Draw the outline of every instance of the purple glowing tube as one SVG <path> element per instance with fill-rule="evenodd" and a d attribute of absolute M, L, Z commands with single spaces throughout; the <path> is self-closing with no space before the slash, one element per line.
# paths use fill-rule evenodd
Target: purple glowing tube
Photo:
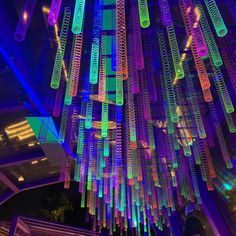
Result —
<path fill-rule="evenodd" d="M 132 83 L 132 93 L 134 94 L 138 94 L 140 91 L 139 80 L 138 71 L 136 65 L 135 57 L 136 57 L 135 53 L 135 49 L 134 38 L 132 34 L 133 33 L 129 33 L 129 43 L 130 65 L 130 71 Z"/>
<path fill-rule="evenodd" d="M 59 14 L 62 1 L 63 0 L 52 0 L 49 14 L 48 15 L 48 24 L 52 25 L 53 26 L 57 23 L 58 19 L 58 16 Z"/>
<path fill-rule="evenodd" d="M 28 29 L 30 24 L 31 20 L 35 5 L 37 1 L 38 0 L 26 0 L 24 6 L 24 7 L 21 13 L 18 24 L 17 25 L 14 35 L 15 40 L 18 41 L 22 41 L 24 40 Z"/>
<path fill-rule="evenodd" d="M 150 103 L 149 93 L 148 88 L 148 86 L 146 78 L 146 70 L 142 70 L 144 71 L 140 71 L 140 77 L 142 90 L 141 95 L 142 101 L 143 111 L 144 119 L 147 120 L 151 120 L 152 118 Z"/>
<path fill-rule="evenodd" d="M 173 23 L 171 14 L 169 5 L 168 0 L 159 0 L 159 6 L 160 8 L 162 21 L 163 25 L 167 26 L 171 26 L 172 24 Z"/>
<path fill-rule="evenodd" d="M 197 16 L 192 0 L 180 0 L 180 2 L 179 2 L 182 9 L 184 9 L 184 20 L 188 26 L 190 31 L 193 38 L 194 44 L 195 44 L 197 53 L 200 58 L 204 57 L 208 55 L 208 50 L 207 45 L 202 32 L 199 21 L 199 16 Z"/>
<path fill-rule="evenodd" d="M 65 88 L 65 80 L 63 77 L 62 82 L 59 88 L 56 93 L 56 97 L 54 103 L 53 109 L 53 113 L 52 113 L 54 117 L 58 117 L 60 115 L 62 106 L 63 95 Z"/>
<path fill-rule="evenodd" d="M 144 61 L 142 45 L 142 41 L 141 30 L 139 22 L 138 6 L 135 3 L 132 7 L 132 23 L 133 31 L 134 47 L 135 61 L 136 67 L 138 70 L 142 70 L 144 67 Z"/>
<path fill-rule="evenodd" d="M 151 30 L 147 33 L 146 38 L 144 43 L 145 53 L 144 52 L 145 60 L 145 67 L 146 75 L 144 78 L 146 82 L 148 91 L 148 95 L 150 99 L 151 102 L 156 102 L 157 100 L 157 93 L 156 82 L 155 84 L 156 77 L 153 64 L 153 60 L 155 60 L 153 57 L 151 45 L 152 45 L 152 30 Z"/>

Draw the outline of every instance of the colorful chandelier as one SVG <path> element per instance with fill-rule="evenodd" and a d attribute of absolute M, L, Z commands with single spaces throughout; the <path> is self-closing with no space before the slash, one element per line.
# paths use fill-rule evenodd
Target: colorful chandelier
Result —
<path fill-rule="evenodd" d="M 185 200 L 201 204 L 202 200 L 199 187 L 199 176 L 205 183 L 209 192 L 215 188 L 214 180 L 217 176 L 210 150 L 214 137 L 217 141 L 221 158 L 227 168 L 233 167 L 225 139 L 226 133 L 236 133 L 233 117 L 234 108 L 230 94 L 236 93 L 236 70 L 232 62 L 231 45 L 232 33 L 227 27 L 215 0 L 179 0 L 179 7 L 185 31 L 180 42 L 176 34 L 176 26 L 171 13 L 172 1 L 160 0 L 155 3 L 161 14 L 150 18 L 150 7 L 147 0 L 95 0 L 93 5 L 94 9 L 93 19 L 86 18 L 88 0 L 76 0 L 74 8 L 62 7 L 62 0 L 52 0 L 51 6 L 48 12 L 48 23 L 51 28 L 57 26 L 59 13 L 63 14 L 54 66 L 49 84 L 56 93 L 53 108 L 49 115 L 59 122 L 59 132 L 56 142 L 62 145 L 68 158 L 62 163 L 61 178 L 65 183 L 65 188 L 69 188 L 71 180 L 78 182 L 81 195 L 81 207 L 86 208 L 93 222 L 93 230 L 108 228 L 111 234 L 118 227 L 124 231 L 135 228 L 140 235 L 142 230 L 150 235 L 150 229 L 154 224 L 161 230 L 166 226 L 170 226 L 169 218 L 176 209 L 176 204 L 183 205 Z M 14 36 L 17 41 L 23 41 L 26 36 L 37 0 L 26 0 Z M 47 134 L 49 127 L 49 119 L 43 118 L 41 122 L 38 138 L 40 143 L 48 143 Z M 85 26 L 87 21 L 93 22 L 91 31 L 92 38 L 89 51 L 84 50 L 87 32 Z M 71 50 L 67 74 L 65 63 L 65 51 Z M 228 129 L 223 131 L 222 115 Z"/>

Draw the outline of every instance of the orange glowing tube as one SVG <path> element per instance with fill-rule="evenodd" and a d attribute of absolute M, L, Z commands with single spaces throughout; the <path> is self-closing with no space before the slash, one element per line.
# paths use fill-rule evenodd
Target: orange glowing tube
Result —
<path fill-rule="evenodd" d="M 210 88 L 202 90 L 205 102 L 211 102 L 213 99 Z"/>

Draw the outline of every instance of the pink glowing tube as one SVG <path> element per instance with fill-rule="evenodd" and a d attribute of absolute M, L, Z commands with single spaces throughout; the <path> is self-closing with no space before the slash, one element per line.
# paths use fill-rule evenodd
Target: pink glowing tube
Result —
<path fill-rule="evenodd" d="M 120 79 L 124 79 L 124 80 L 128 78 L 128 68 L 127 51 L 126 34 L 126 30 L 125 11 L 125 0 L 117 0 L 116 3 L 116 43 L 117 48 L 116 51 L 116 58 L 117 66 L 116 70 L 117 78 Z"/>
<path fill-rule="evenodd" d="M 15 40 L 18 41 L 22 41 L 24 40 L 28 29 L 30 24 L 31 20 L 35 5 L 37 1 L 38 0 L 26 0 L 24 6 L 24 7 L 21 13 L 18 24 L 17 25 L 14 35 Z"/>
<path fill-rule="evenodd" d="M 62 1 L 63 0 L 52 0 L 49 14 L 48 15 L 48 24 L 52 25 L 52 26 L 56 24 L 58 20 L 58 16 L 59 14 Z"/>
<path fill-rule="evenodd" d="M 180 0 L 180 5 L 183 10 L 184 14 L 185 15 L 184 20 L 188 22 L 185 23 L 190 26 L 189 27 L 191 34 L 193 38 L 194 44 L 195 44 L 197 53 L 199 57 L 204 57 L 208 55 L 208 50 L 207 45 L 202 32 L 199 22 L 199 20 L 196 14 L 192 0 Z"/>
<path fill-rule="evenodd" d="M 144 61 L 142 43 L 141 30 L 139 22 L 138 6 L 135 3 L 132 7 L 132 24 L 133 30 L 134 48 L 134 53 L 135 57 L 134 58 L 136 66 L 137 69 L 140 70 L 144 68 Z"/>
<path fill-rule="evenodd" d="M 198 54 L 199 45 L 198 47 L 194 40 L 191 46 L 191 48 L 198 75 L 202 90 L 207 90 L 207 88 L 209 92 L 210 85 L 211 86 L 206 69 L 203 61 L 199 55 Z M 191 26 L 190 22 L 188 20 L 185 8 L 183 2 L 184 0 L 180 0 L 180 5 L 181 11 L 185 24 L 187 31 L 188 37 L 190 37 L 192 35 Z"/>

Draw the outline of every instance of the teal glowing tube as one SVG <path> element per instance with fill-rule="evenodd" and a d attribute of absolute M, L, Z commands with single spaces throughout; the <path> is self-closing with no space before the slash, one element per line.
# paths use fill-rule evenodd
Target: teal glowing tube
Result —
<path fill-rule="evenodd" d="M 93 100 L 91 99 L 90 98 L 86 105 L 86 111 L 85 124 L 85 128 L 87 129 L 91 129 L 92 127 L 92 117 L 93 113 L 92 115 L 93 111 Z M 93 93 L 93 85 L 90 85 L 90 90 L 89 92 L 91 96 Z"/>
<path fill-rule="evenodd" d="M 212 59 L 214 66 L 218 67 L 222 66 L 223 62 L 220 54 L 216 43 L 209 24 L 205 14 L 204 11 L 203 7 L 200 1 L 201 0 L 196 0 L 194 1 L 196 5 L 197 6 L 201 16 L 200 21 L 205 38 L 208 46 L 209 51 L 212 57 Z"/>
<path fill-rule="evenodd" d="M 216 3 L 215 0 L 204 0 L 206 6 L 213 24 L 214 27 L 218 37 L 224 37 L 228 32 L 228 30 L 221 15 Z"/>
<path fill-rule="evenodd" d="M 103 138 L 107 137 L 108 125 L 108 112 L 109 106 L 107 102 L 103 102 L 102 105 L 102 120 L 101 118 L 102 125 L 101 123 L 102 136 Z"/>
<path fill-rule="evenodd" d="M 94 15 L 93 34 L 93 39 L 91 52 L 90 65 L 90 77 L 89 79 L 91 84 L 97 84 L 98 80 L 99 63 L 100 55 L 100 45 L 102 28 L 103 10 L 103 0 L 99 0 L 95 2 L 94 9 Z"/>
<path fill-rule="evenodd" d="M 106 139 L 104 141 L 104 147 L 103 154 L 106 158 L 107 157 L 110 155 L 109 150 L 109 141 L 110 140 Z"/>
<path fill-rule="evenodd" d="M 91 84 L 97 84 L 98 80 L 98 76 L 99 60 L 99 49 L 100 51 L 99 39 L 94 39 L 92 45 L 91 53 L 90 70 L 90 75 L 89 79 Z"/>
<path fill-rule="evenodd" d="M 68 80 L 66 87 L 65 95 L 64 100 L 64 104 L 68 105 L 68 106 L 72 104 L 72 95 L 71 97 L 68 93 L 69 87 L 69 82 Z"/>
<path fill-rule="evenodd" d="M 59 43 L 56 55 L 56 57 L 54 65 L 53 72 L 50 85 L 52 89 L 58 89 L 59 87 L 61 77 L 62 65 L 65 51 L 67 39 L 67 35 L 70 21 L 70 15 L 71 13 L 69 8 L 65 8 L 62 26 L 60 34 L 60 43 Z"/>
<path fill-rule="evenodd" d="M 72 26 L 72 32 L 75 34 L 80 34 L 82 30 L 83 21 L 84 17 L 85 1 L 86 0 L 76 0 L 74 11 L 73 21 Z"/>
<path fill-rule="evenodd" d="M 85 128 L 87 129 L 91 129 L 92 127 L 92 114 L 93 106 L 93 102 L 91 99 L 87 104 L 86 109 L 86 113 L 85 124 Z"/>
<path fill-rule="evenodd" d="M 140 24 L 142 28 L 146 28 L 150 26 L 150 22 L 149 13 L 147 0 L 138 0 L 139 16 L 140 20 Z"/>
<path fill-rule="evenodd" d="M 184 78 L 184 72 L 181 60 L 180 61 L 180 56 L 178 44 L 176 37 L 176 36 L 173 24 L 169 25 L 171 26 L 167 26 L 167 30 L 170 47 L 172 56 L 173 63 L 175 71 L 175 76 L 176 74 L 177 79 L 181 79 Z"/>
<path fill-rule="evenodd" d="M 123 86 L 123 81 L 122 76 L 118 76 L 117 78 L 116 76 L 116 105 L 121 106 L 123 105 L 124 101 Z"/>

